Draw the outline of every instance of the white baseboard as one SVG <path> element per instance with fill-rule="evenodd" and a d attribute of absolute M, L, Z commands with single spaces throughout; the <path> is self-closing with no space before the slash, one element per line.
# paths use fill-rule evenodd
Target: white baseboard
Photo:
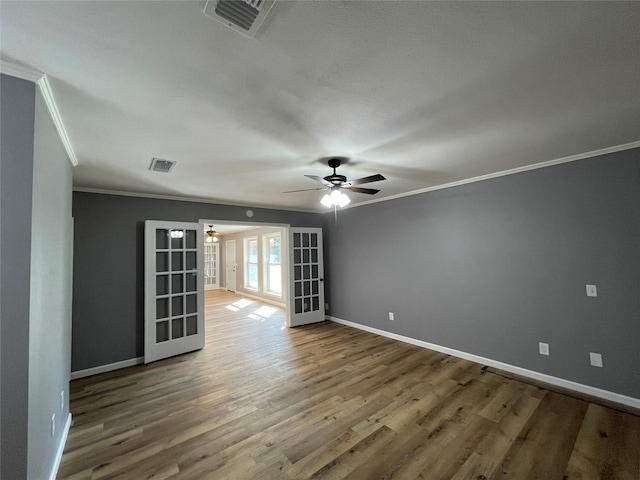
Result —
<path fill-rule="evenodd" d="M 72 417 L 71 413 L 69 413 L 63 429 L 63 434 L 60 440 L 49 477 L 49 480 L 56 480 L 56 479 L 61 462 L 64 450 L 69 432 L 72 421 Z"/>
<path fill-rule="evenodd" d="M 71 372 L 70 380 L 73 380 L 86 377 L 119 369 L 144 363 L 144 357 L 139 357 L 130 359 L 100 366 L 82 370 Z"/>
<path fill-rule="evenodd" d="M 487 358 L 420 340 L 381 330 L 375 328 L 327 315 L 327 319 L 337 323 L 372 333 L 457 357 L 481 364 L 552 385 L 624 405 L 640 409 L 640 399 L 631 397 L 575 382 L 515 366 Z"/>

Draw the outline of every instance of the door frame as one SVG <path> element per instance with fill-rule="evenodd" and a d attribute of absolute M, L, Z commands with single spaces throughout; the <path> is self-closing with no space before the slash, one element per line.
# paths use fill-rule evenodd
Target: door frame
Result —
<path fill-rule="evenodd" d="M 288 261 L 289 249 L 289 238 L 291 225 L 287 223 L 279 223 L 244 221 L 218 220 L 210 218 L 200 219 L 198 219 L 199 224 L 207 225 L 211 224 L 216 225 L 248 225 L 256 228 L 267 227 L 276 227 L 284 229 L 283 238 L 284 244 L 283 255 L 286 254 Z M 285 316 L 287 329 L 291 327 L 290 308 L 289 309 L 290 295 L 289 280 L 290 278 L 289 267 L 287 264 L 287 268 L 282 268 L 283 280 L 283 300 L 285 307 Z M 226 247 L 225 249 L 225 267 L 226 265 Z M 226 284 L 226 268 L 225 270 L 225 286 Z M 243 293 L 234 292 L 239 295 L 243 295 Z M 236 274 L 238 273 L 236 269 Z"/>

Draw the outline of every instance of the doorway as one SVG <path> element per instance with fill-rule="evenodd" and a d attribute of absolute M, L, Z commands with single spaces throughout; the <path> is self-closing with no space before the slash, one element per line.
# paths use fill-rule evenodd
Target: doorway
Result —
<path fill-rule="evenodd" d="M 219 221 L 211 219 L 199 219 L 201 225 L 212 225 L 219 236 L 219 261 L 221 266 L 219 284 L 225 290 L 239 295 L 251 301 L 265 302 L 283 309 L 286 327 L 300 326 L 325 320 L 322 247 L 322 230 L 318 228 L 291 227 L 286 224 L 271 224 L 252 222 Z"/>

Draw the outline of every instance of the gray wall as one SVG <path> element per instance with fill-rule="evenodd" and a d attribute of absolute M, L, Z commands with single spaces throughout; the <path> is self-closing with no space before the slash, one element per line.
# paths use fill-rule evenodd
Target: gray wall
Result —
<path fill-rule="evenodd" d="M 30 302 L 29 387 L 28 470 L 29 478 L 38 479 L 48 478 L 58 445 L 62 439 L 63 429 L 69 413 L 68 392 L 70 371 L 71 327 L 71 288 L 73 227 L 71 213 L 72 183 L 71 165 L 39 91 L 37 89 L 35 112 L 31 256 L 31 297 Z M 55 413 L 55 436 L 51 438 L 51 416 Z M 61 392 L 65 392 L 62 406 Z"/>
<path fill-rule="evenodd" d="M 70 360 L 71 252 L 71 167 L 39 92 L 33 83 L 2 75 L 0 80 L 1 106 L 1 183 L 1 232 L 0 255 L 1 263 L 1 395 L 1 462 L 0 479 L 48 479 L 54 465 L 55 455 L 61 443 L 64 425 L 68 415 L 68 385 Z M 51 437 L 51 415 L 56 413 L 56 435 Z M 65 390 L 65 401 L 62 407 L 60 393 Z"/>
<path fill-rule="evenodd" d="M 0 389 L 1 420 L 0 429 L 0 479 L 27 479 L 27 452 L 29 345 L 29 299 L 31 243 L 31 216 L 35 87 L 33 83 L 2 75 L 0 79 L 0 291 Z"/>
<path fill-rule="evenodd" d="M 633 397 L 640 398 L 640 377 L 637 373 L 640 358 L 640 149 L 636 149 L 342 211 L 334 227 L 332 214 L 325 217 L 325 257 L 329 314 L 343 319 Z M 604 369 L 589 366 L 589 351 L 603 354 Z M 550 357 L 538 354 L 538 341 L 550 343 Z M 598 298 L 586 297 L 585 284 L 597 284 Z M 394 322 L 388 320 L 389 310 L 395 313 Z"/>
<path fill-rule="evenodd" d="M 221 221 L 246 221 L 245 207 L 77 192 L 73 193 L 73 215 L 75 220 L 72 349 L 72 372 L 144 356 L 144 220 L 159 220 L 196 222 L 201 218 L 211 218 Z M 250 221 L 298 226 L 320 226 L 322 221 L 320 214 L 253 208 L 254 216 Z"/>

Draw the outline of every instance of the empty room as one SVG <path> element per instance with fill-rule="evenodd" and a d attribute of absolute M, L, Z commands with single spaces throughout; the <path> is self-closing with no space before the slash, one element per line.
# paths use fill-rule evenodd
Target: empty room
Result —
<path fill-rule="evenodd" d="M 217 479 L 639 480 L 640 472 L 640 2 L 238 0 L 90 2 L 0 1 L 0 476 L 1 480 Z"/>

